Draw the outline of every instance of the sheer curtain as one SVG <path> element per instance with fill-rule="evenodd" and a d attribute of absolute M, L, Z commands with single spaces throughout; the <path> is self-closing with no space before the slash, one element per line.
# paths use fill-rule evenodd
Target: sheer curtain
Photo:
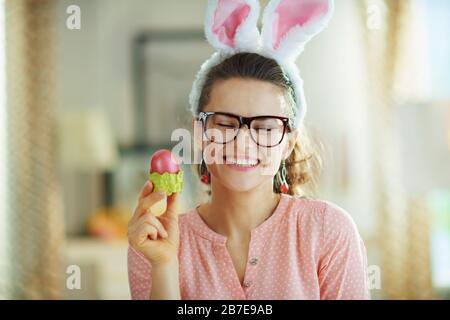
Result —
<path fill-rule="evenodd" d="M 6 270 L 6 261 L 7 257 L 6 253 L 7 231 L 7 218 L 6 214 L 7 202 L 6 188 L 7 184 L 7 170 L 6 129 L 6 93 L 5 52 L 6 39 L 5 38 L 5 13 L 4 0 L 0 0 L 0 299 L 6 298 L 6 289 L 8 286 L 8 278 Z"/>
<path fill-rule="evenodd" d="M 6 61 L 7 99 L 6 117 L 7 177 L 8 204 L 5 209 L 6 217 L 7 238 L 4 247 L 7 259 L 2 259 L 3 268 L 7 273 L 6 297 L 14 299 L 49 299 L 62 298 L 63 272 L 61 251 L 64 239 L 63 216 L 58 173 L 56 118 L 57 105 L 55 61 L 55 39 L 56 23 L 55 0 L 5 0 L 6 44 Z"/>
<path fill-rule="evenodd" d="M 425 200 L 412 195 L 407 191 L 402 174 L 402 155 L 400 151 L 400 139 L 395 120 L 397 109 L 402 106 L 428 102 L 430 91 L 429 69 L 425 50 L 427 46 L 424 27 L 422 23 L 423 2 L 415 0 L 392 1 L 388 0 L 366 0 L 360 3 L 364 16 L 367 20 L 367 64 L 370 77 L 369 90 L 371 97 L 370 109 L 373 158 L 373 178 L 378 226 L 377 231 L 382 277 L 382 285 L 383 299 L 416 299 L 433 298 L 429 252 L 429 216 L 424 205 Z"/>

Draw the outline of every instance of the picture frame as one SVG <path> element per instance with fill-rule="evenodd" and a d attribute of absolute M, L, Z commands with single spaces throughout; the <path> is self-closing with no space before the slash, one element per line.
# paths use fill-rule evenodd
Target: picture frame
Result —
<path fill-rule="evenodd" d="M 138 34 L 133 43 L 133 70 L 135 105 L 135 145 L 162 145 L 170 143 L 171 132 L 177 128 L 188 128 L 190 124 L 189 101 L 189 95 L 196 75 L 201 65 L 214 51 L 204 38 L 203 30 L 180 30 L 178 31 L 145 31 Z"/>

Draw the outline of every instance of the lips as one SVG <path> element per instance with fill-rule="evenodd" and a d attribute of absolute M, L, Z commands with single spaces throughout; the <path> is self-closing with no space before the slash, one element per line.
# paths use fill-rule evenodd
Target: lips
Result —
<path fill-rule="evenodd" d="M 246 170 L 255 168 L 259 165 L 260 161 L 260 160 L 256 159 L 244 158 L 228 157 L 224 157 L 225 163 L 226 165 L 230 167 L 239 170 L 243 171 L 242 170 L 246 171 Z"/>
<path fill-rule="evenodd" d="M 227 163 L 230 164 L 238 165 L 243 166 L 256 166 L 259 162 L 258 160 L 246 159 L 228 159 L 227 157 Z"/>

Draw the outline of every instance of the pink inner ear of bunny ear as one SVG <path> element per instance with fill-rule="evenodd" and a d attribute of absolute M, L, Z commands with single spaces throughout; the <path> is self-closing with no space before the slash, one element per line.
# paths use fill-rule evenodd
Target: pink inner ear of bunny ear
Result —
<path fill-rule="evenodd" d="M 217 8 L 214 17 L 213 32 L 222 43 L 234 48 L 234 40 L 237 29 L 241 24 L 248 16 L 251 8 L 245 1 L 239 0 L 219 0 Z"/>
<path fill-rule="evenodd" d="M 276 50 L 278 48 L 282 39 L 290 30 L 296 26 L 303 26 L 317 18 L 324 15 L 329 11 L 328 0 L 281 0 L 274 14 L 273 31 L 273 46 Z"/>

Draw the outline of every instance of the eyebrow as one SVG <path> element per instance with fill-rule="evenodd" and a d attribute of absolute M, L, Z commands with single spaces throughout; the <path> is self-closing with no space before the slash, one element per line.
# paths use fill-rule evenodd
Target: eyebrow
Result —
<path fill-rule="evenodd" d="M 209 113 L 214 113 L 218 114 L 229 115 L 238 117 L 249 118 L 267 117 L 282 118 L 288 118 L 289 120 L 289 117 L 284 115 L 273 115 L 265 114 L 254 116 L 245 116 L 225 111 L 202 111 L 200 112 Z"/>

